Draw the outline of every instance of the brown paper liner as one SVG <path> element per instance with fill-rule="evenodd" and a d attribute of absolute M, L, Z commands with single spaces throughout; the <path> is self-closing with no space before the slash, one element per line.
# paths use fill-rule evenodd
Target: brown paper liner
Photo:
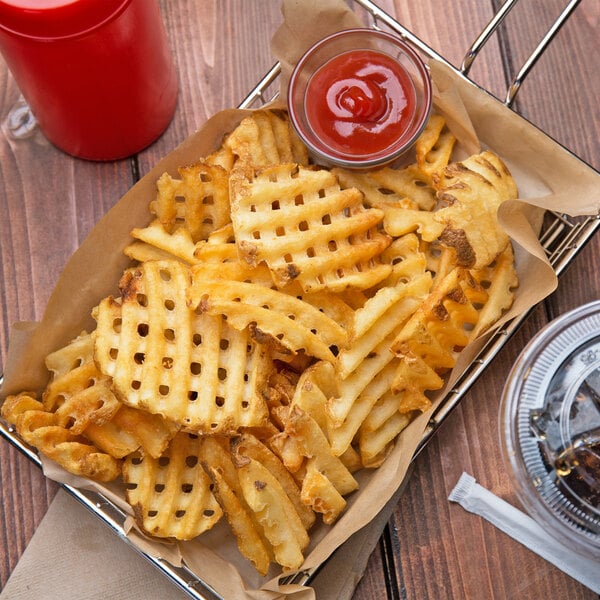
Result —
<path fill-rule="evenodd" d="M 435 105 L 445 115 L 460 144 L 461 151 L 469 154 L 486 147 L 500 155 L 516 179 L 521 199 L 504 203 L 498 217 L 513 240 L 520 285 L 516 292 L 514 305 L 504 319 L 526 312 L 554 290 L 558 281 L 537 238 L 544 210 L 554 210 L 573 215 L 596 215 L 600 208 L 600 188 L 598 174 L 487 93 L 442 64 L 429 63 L 436 90 Z M 50 298 L 40 324 L 15 324 L 10 341 L 2 397 L 24 390 L 42 390 L 49 377 L 43 359 L 50 352 L 66 344 L 82 331 L 94 328 L 91 311 L 103 297 L 117 292 L 117 283 L 129 260 L 121 252 L 130 241 L 129 230 L 149 223 L 148 203 L 155 197 L 155 182 L 164 171 L 176 176 L 178 166 L 191 164 L 219 146 L 224 134 L 233 129 L 248 111 L 228 110 L 214 116 L 148 173 L 102 218 L 65 267 Z M 248 598 L 266 600 L 293 596 L 295 600 L 314 598 L 313 589 L 279 585 L 277 568 L 262 579 L 237 551 L 235 541 L 225 524 L 221 523 L 195 541 L 171 545 L 139 539 L 146 552 L 165 557 L 176 564 L 181 560 L 225 598 Z M 348 509 L 333 527 L 316 526 L 311 533 L 311 543 L 303 568 L 312 568 L 324 562 L 338 546 L 373 519 L 401 484 L 431 414 L 444 396 L 444 390 L 434 396 L 431 410 L 421 415 L 401 434 L 394 450 L 379 469 L 357 473 L 361 489 L 348 497 Z M 334 31 L 362 24 L 342 0 L 284 0 L 282 8 L 285 21 L 273 38 L 273 54 L 282 64 L 280 104 L 294 63 L 311 43 Z M 124 491 L 117 486 L 104 487 L 74 479 L 59 468 L 45 469 L 46 474 L 55 480 L 92 487 L 124 505 Z M 451 386 L 465 366 L 472 360 L 481 345 L 476 343 L 462 351 L 459 362 L 446 385 Z"/>

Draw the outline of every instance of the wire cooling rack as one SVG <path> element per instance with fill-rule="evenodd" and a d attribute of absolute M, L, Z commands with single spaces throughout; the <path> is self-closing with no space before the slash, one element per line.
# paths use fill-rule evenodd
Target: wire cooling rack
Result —
<path fill-rule="evenodd" d="M 177 586 L 195 600 L 225 600 L 214 589 L 186 566 L 178 567 L 163 559 L 151 556 L 138 547 L 125 533 L 124 525 L 127 515 L 113 503 L 98 493 L 62 485 L 64 489 L 92 512 L 128 545 L 152 564 Z M 468 49 L 459 70 L 370 0 L 352 0 L 356 7 L 364 10 L 369 27 L 392 31 L 410 43 L 426 56 L 444 64 L 475 87 L 480 87 L 468 77 L 469 70 L 487 42 L 519 0 L 506 0 Z M 540 241 L 558 277 L 588 242 L 600 226 L 600 215 L 573 218 L 563 214 L 548 212 Z M 513 319 L 491 337 L 472 363 L 464 371 L 453 388 L 448 392 L 431 418 L 415 454 L 415 458 L 425 446 L 448 415 L 456 406 L 512 335 L 529 315 L 531 310 Z M 511 109 L 523 82 L 559 30 L 569 18 L 581 0 L 571 0 L 561 12 L 512 80 L 507 89 L 504 104 Z M 280 66 L 276 63 L 254 87 L 240 104 L 238 108 L 256 108 L 273 100 L 277 95 Z M 41 461 L 37 454 L 17 436 L 13 429 L 0 420 L 0 434 L 31 460 L 41 468 Z M 317 571 L 303 571 L 281 581 L 307 584 Z"/>

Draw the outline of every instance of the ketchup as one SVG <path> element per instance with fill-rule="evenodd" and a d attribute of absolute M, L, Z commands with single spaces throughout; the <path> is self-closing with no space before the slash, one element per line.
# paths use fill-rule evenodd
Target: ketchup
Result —
<path fill-rule="evenodd" d="M 307 85 L 305 100 L 306 117 L 315 135 L 332 153 L 357 156 L 368 155 L 383 151 L 394 146 L 411 126 L 416 108 L 416 93 L 409 74 L 396 60 L 384 53 L 367 49 L 349 50 L 332 58 L 315 71 Z"/>

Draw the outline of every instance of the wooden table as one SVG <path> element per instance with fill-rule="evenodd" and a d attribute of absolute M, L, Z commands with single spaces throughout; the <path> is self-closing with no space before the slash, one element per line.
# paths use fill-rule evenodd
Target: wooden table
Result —
<path fill-rule="evenodd" d="M 66 156 L 38 136 L 18 142 L 0 135 L 0 245 L 2 282 L 0 352 L 4 362 L 12 322 L 40 319 L 49 295 L 65 262 L 97 221 L 142 175 L 213 113 L 238 104 L 272 64 L 269 39 L 282 20 L 278 0 L 220 0 L 216 2 L 189 0 L 162 0 L 161 5 L 182 85 L 176 117 L 160 140 L 134 158 L 112 163 L 90 163 Z M 529 598 L 593 598 L 591 592 L 484 521 L 446 500 L 463 470 L 495 493 L 517 503 L 499 453 L 497 414 L 500 394 L 510 367 L 523 345 L 549 320 L 574 307 L 600 297 L 600 242 L 597 236 L 579 254 L 562 277 L 558 291 L 537 308 L 447 420 L 416 461 L 414 472 L 356 591 L 356 599 Z M 596 58 L 600 53 L 600 4 L 590 1 L 581 3 L 523 85 L 514 108 L 596 169 L 600 169 L 600 120 L 597 105 L 600 89 Z M 58 488 L 43 478 L 39 470 L 3 440 L 0 444 L 0 587 L 6 582 Z M 378 4 L 458 67 L 466 50 L 499 6 L 497 0 L 420 1 L 382 0 Z M 489 42 L 469 73 L 474 80 L 503 100 L 507 84 L 565 4 L 557 0 L 521 0 Z M 20 94 L 0 57 L 0 117 L 4 119 Z"/>

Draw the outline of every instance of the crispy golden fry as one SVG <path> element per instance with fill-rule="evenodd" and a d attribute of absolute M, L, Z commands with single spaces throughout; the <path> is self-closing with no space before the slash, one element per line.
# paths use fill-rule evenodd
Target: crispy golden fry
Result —
<path fill-rule="evenodd" d="M 381 288 L 374 296 L 369 299 L 363 307 L 355 311 L 355 333 L 351 348 L 342 350 L 338 357 L 339 375 L 343 380 L 348 377 L 375 352 L 377 347 L 391 334 L 399 329 L 414 312 L 429 292 L 431 285 L 431 278 L 429 273 L 423 273 L 405 283 L 391 288 Z"/>
<path fill-rule="evenodd" d="M 93 352 L 94 344 L 92 335 L 85 332 L 64 347 L 47 356 L 46 365 L 51 373 L 51 380 L 43 393 L 44 410 L 54 414 L 54 425 L 68 430 L 73 436 L 82 435 L 99 449 L 115 458 L 121 458 L 140 448 L 151 455 L 159 456 L 177 430 L 177 426 L 166 422 L 162 417 L 126 407 L 118 400 L 113 391 L 110 378 L 102 374 L 96 366 Z"/>
<path fill-rule="evenodd" d="M 220 471 L 216 468 L 207 463 L 206 470 L 213 485 L 213 494 L 219 503 L 235 537 L 241 554 L 252 562 L 258 572 L 263 576 L 267 574 L 271 559 L 268 546 L 264 542 L 259 532 L 262 528 L 258 529 L 252 517 L 254 512 L 244 507 L 248 505 L 243 496 L 236 494 Z"/>
<path fill-rule="evenodd" d="M 172 233 L 178 228 L 183 228 L 188 231 L 194 243 L 207 237 L 213 230 L 223 226 L 229 222 L 229 206 L 228 171 L 220 166 L 201 161 L 193 165 L 178 169 L 180 179 L 175 179 L 165 172 L 157 182 L 158 193 L 155 201 L 151 203 L 151 209 L 167 232 Z"/>
<path fill-rule="evenodd" d="M 157 459 L 132 453 L 125 461 L 123 468 L 123 479 L 126 485 L 127 500 L 133 508 L 137 523 L 146 532 L 157 537 L 172 538 L 180 540 L 189 540 L 212 528 L 222 515 L 222 511 L 210 489 L 210 480 L 201 465 L 201 438 L 187 433 L 178 433 L 173 439 L 165 453 Z"/>
<path fill-rule="evenodd" d="M 178 259 L 189 266 L 198 262 L 195 256 L 196 246 L 193 242 L 190 231 L 180 226 L 170 234 L 157 219 L 144 228 L 134 228 L 131 232 L 131 236 L 137 240 L 125 248 L 125 254 L 134 260 L 142 262 L 150 260 Z"/>
<path fill-rule="evenodd" d="M 327 411 L 329 422 L 328 436 L 335 454 L 339 456 L 347 450 L 363 422 L 378 399 L 386 390 L 391 381 L 393 355 L 390 351 L 391 343 L 420 305 L 428 294 L 431 284 L 430 273 L 424 273 L 403 284 L 399 284 L 394 288 L 383 288 L 364 305 L 357 313 L 355 321 L 355 338 L 350 349 L 341 351 L 338 357 L 339 373 L 342 380 L 340 384 L 340 393 L 328 401 Z"/>
<path fill-rule="evenodd" d="M 259 110 L 244 118 L 238 126 L 225 140 L 225 145 L 237 158 L 243 167 L 258 168 L 278 164 L 291 162 L 304 165 L 308 164 L 308 153 L 305 146 L 301 143 L 290 123 L 286 113 L 272 110 Z"/>
<path fill-rule="evenodd" d="M 218 252 L 213 252 L 210 261 L 203 262 L 193 267 L 191 272 L 193 285 L 193 289 L 192 294 L 194 294 L 197 287 L 201 287 L 205 281 L 218 280 L 222 280 L 228 282 L 240 282 L 256 284 L 267 289 L 273 286 L 270 270 L 263 264 L 252 267 L 245 262 L 238 259 L 237 252 L 234 244 L 223 244 L 221 247 L 222 260 L 218 260 Z M 192 301 L 195 302 L 195 300 L 192 295 Z"/>
<path fill-rule="evenodd" d="M 456 252 L 454 248 L 446 246 L 437 241 L 429 243 L 427 242 L 421 242 L 422 251 L 426 258 L 427 270 L 431 272 L 433 276 L 432 290 L 436 288 L 452 270 L 459 267 Z"/>
<path fill-rule="evenodd" d="M 379 262 L 378 257 L 391 240 L 376 229 L 384 214 L 377 209 L 365 209 L 362 203 L 362 194 L 356 189 L 341 190 L 334 175 L 325 169 L 317 171 L 288 164 L 268 168 L 249 178 L 242 172 L 232 173 L 231 184 L 232 221 L 239 253 L 251 266 L 265 261 L 271 270 L 276 286 L 283 287 L 294 280 L 299 282 L 305 292 L 323 290 L 340 291 L 350 287 L 365 289 L 377 284 L 389 273 L 390 267 Z"/>
<path fill-rule="evenodd" d="M 439 181 L 444 169 L 449 163 L 456 140 L 455 136 L 447 129 L 445 120 L 442 115 L 432 113 L 425 128 L 415 143 L 415 147 L 417 164 L 421 172 L 427 175 L 432 185 L 435 187 Z"/>
<path fill-rule="evenodd" d="M 248 459 L 253 459 L 259 463 L 275 477 L 288 497 L 300 519 L 305 529 L 309 529 L 314 522 L 315 516 L 311 509 L 303 504 L 300 499 L 300 492 L 294 479 L 277 456 L 256 438 L 249 434 L 243 434 L 239 438 L 235 438 L 232 442 L 232 452 L 234 456 L 234 460 L 239 464 L 243 463 Z"/>
<path fill-rule="evenodd" d="M 301 481 L 302 477 L 300 471 L 305 467 L 305 457 L 299 447 L 297 440 L 292 438 L 284 432 L 279 431 L 268 440 L 269 447 L 280 459 L 288 471 L 294 476 L 297 481 Z M 285 412 L 289 412 L 288 408 Z"/>
<path fill-rule="evenodd" d="M 126 272 L 121 282 L 122 301 L 110 297 L 103 300 L 94 312 L 97 323 L 95 353 L 101 370 L 112 377 L 114 387 L 127 405 L 161 415 L 180 424 L 187 431 L 210 433 L 235 432 L 239 427 L 264 425 L 268 418 L 267 407 L 260 393 L 271 372 L 272 364 L 265 349 L 253 343 L 247 331 L 239 331 L 229 326 L 222 317 L 196 313 L 187 303 L 190 275 L 188 269 L 174 261 L 145 263 L 138 268 Z"/>
<path fill-rule="evenodd" d="M 328 430 L 328 420 L 326 406 L 329 399 L 338 396 L 340 389 L 336 370 L 333 365 L 324 361 L 319 361 L 305 370 L 299 378 L 292 400 L 292 405 L 301 409 L 309 414 L 325 434 Z"/>
<path fill-rule="evenodd" d="M 515 267 L 512 247 L 510 243 L 506 248 L 491 265 L 478 270 L 474 270 L 470 272 L 476 282 L 486 290 L 488 298 L 484 306 L 480 311 L 477 323 L 470 335 L 472 340 L 489 329 L 491 325 L 497 322 L 504 311 L 510 307 L 514 298 L 513 289 L 518 286 L 518 278 Z"/>
<path fill-rule="evenodd" d="M 297 441 L 300 451 L 309 459 L 308 463 L 330 480 L 334 487 L 341 495 L 345 495 L 357 489 L 358 484 L 352 475 L 338 457 L 332 454 L 331 448 L 325 435 L 311 415 L 297 406 L 293 406 L 285 425 L 285 430 L 288 435 Z"/>
<path fill-rule="evenodd" d="M 343 511 L 347 505 L 341 493 L 337 490 L 332 481 L 321 472 L 317 467 L 313 459 L 310 459 L 307 464 L 306 473 L 303 478 L 302 482 L 301 497 L 303 502 L 312 507 L 314 511 L 322 514 L 323 522 L 328 525 L 332 525 Z"/>
<path fill-rule="evenodd" d="M 238 467 L 238 473 L 245 500 L 255 514 L 264 531 L 265 536 L 271 543 L 276 562 L 286 569 L 298 569 L 304 561 L 303 552 L 309 542 L 308 534 L 294 506 L 278 480 L 267 468 L 257 461 L 250 458 L 243 461 Z"/>
<path fill-rule="evenodd" d="M 431 184 L 428 175 L 422 172 L 417 165 L 410 165 L 402 169 L 395 169 L 387 167 L 366 172 L 360 172 L 335 168 L 331 171 L 338 176 L 342 188 L 356 187 L 364 193 L 366 204 L 373 207 L 379 207 L 380 205 L 393 204 L 406 209 L 430 211 L 435 205 L 435 191 Z"/>
<path fill-rule="evenodd" d="M 72 430 L 74 434 L 81 434 L 89 423 L 102 424 L 110 420 L 122 405 L 110 389 L 110 379 L 99 371 L 94 361 L 92 335 L 83 333 L 74 340 L 62 348 L 48 355 L 45 362 L 48 369 L 51 373 L 51 380 L 43 394 L 44 408 L 48 411 L 57 413 L 58 423 Z"/>
<path fill-rule="evenodd" d="M 246 502 L 243 493 L 236 468 L 229 450 L 229 440 L 215 436 L 209 436 L 202 439 L 201 456 L 202 465 L 211 480 L 213 493 L 221 508 L 236 538 L 239 549 L 243 556 L 250 560 L 261 575 L 266 575 L 270 563 L 273 559 L 271 545 L 265 537 L 262 528 L 255 515 Z"/>
<path fill-rule="evenodd" d="M 399 395 L 401 412 L 409 412 L 413 410 L 426 410 L 432 404 L 423 392 L 442 388 L 443 382 L 439 374 L 454 367 L 457 353 L 469 342 L 469 332 L 477 323 L 479 316 L 478 308 L 484 305 L 487 300 L 487 294 L 464 269 L 454 269 L 428 297 L 411 317 L 393 342 L 391 348 L 401 360 L 393 386 L 394 391 Z"/>
<path fill-rule="evenodd" d="M 123 434 L 132 437 L 136 444 L 135 448 L 152 457 L 156 458 L 162 455 L 171 440 L 180 428 L 178 424 L 168 421 L 161 416 L 153 414 L 124 405 L 121 405 L 120 409 L 105 427 L 95 427 L 93 433 L 89 426 L 84 435 L 100 446 L 109 448 L 115 438 Z M 116 435 L 105 441 L 101 446 L 99 441 L 103 434 L 103 430 L 109 426 L 117 428 Z"/>
<path fill-rule="evenodd" d="M 382 253 L 382 261 L 391 265 L 392 269 L 390 275 L 381 284 L 381 288 L 390 287 L 394 287 L 400 283 L 413 279 L 428 270 L 427 255 L 421 248 L 421 243 L 417 235 L 413 234 L 406 234 L 394 240 L 390 246 Z"/>
<path fill-rule="evenodd" d="M 390 355 L 389 347 L 392 340 L 387 338 L 380 346 L 375 349 L 374 354 L 369 360 L 342 383 L 340 396 L 330 400 L 327 407 L 331 422 L 330 430 L 328 435 L 333 454 L 341 457 L 347 452 L 360 427 L 378 399 L 392 387 L 397 366 L 397 359 Z"/>
<path fill-rule="evenodd" d="M 373 468 L 378 467 L 387 455 L 394 441 L 401 431 L 408 426 L 412 419 L 412 414 L 399 412 L 399 404 L 397 396 L 391 389 L 381 396 L 361 425 L 359 436 L 359 449 L 362 465 L 367 468 Z"/>
<path fill-rule="evenodd" d="M 331 361 L 336 360 L 331 347 L 344 348 L 348 342 L 348 335 L 342 326 L 319 310 L 305 302 L 285 293 L 256 284 L 236 281 L 218 280 L 207 281 L 201 278 L 193 278 L 190 299 L 193 308 L 208 315 L 225 315 L 230 326 L 242 331 L 249 327 L 255 340 L 264 344 L 269 344 L 274 348 L 294 355 L 302 351 L 321 359 Z"/>
<path fill-rule="evenodd" d="M 339 394 L 339 380 L 334 365 L 325 361 L 320 361 L 305 369 L 300 376 L 289 404 L 280 411 L 279 425 L 281 430 L 285 429 L 291 410 L 299 409 L 308 414 L 326 437 L 329 429 L 326 407 L 329 399 Z M 292 474 L 297 474 L 304 465 L 306 454 L 303 453 L 298 440 L 285 430 L 269 439 L 269 444 L 279 456 L 286 467 Z"/>
<path fill-rule="evenodd" d="M 179 259 L 172 254 L 157 247 L 142 241 L 136 240 L 124 248 L 124 254 L 134 262 L 147 262 L 153 260 L 162 260 Z M 188 265 L 187 261 L 183 261 Z"/>
<path fill-rule="evenodd" d="M 504 250 L 509 242 L 507 234 L 500 228 L 496 217 L 498 208 L 503 201 L 517 198 L 516 185 L 507 168 L 494 153 L 487 151 L 461 162 L 449 164 L 441 178 L 437 195 L 439 201 L 444 207 L 434 212 L 406 210 L 389 203 L 382 205 L 385 214 L 384 228 L 393 237 L 417 230 L 425 241 L 430 242 L 437 240 L 444 245 L 455 249 L 458 266 L 478 269 L 489 264 Z"/>
<path fill-rule="evenodd" d="M 33 446 L 50 459 L 54 461 L 71 473 L 102 482 L 107 482 L 116 479 L 120 473 L 120 462 L 112 456 L 103 452 L 80 436 L 74 434 L 57 423 L 57 416 L 53 413 L 46 411 L 42 403 L 37 400 L 32 394 L 25 392 L 16 396 L 7 397 L 2 406 L 1 415 L 8 422 L 15 426 L 17 433 L 29 444 Z"/>

